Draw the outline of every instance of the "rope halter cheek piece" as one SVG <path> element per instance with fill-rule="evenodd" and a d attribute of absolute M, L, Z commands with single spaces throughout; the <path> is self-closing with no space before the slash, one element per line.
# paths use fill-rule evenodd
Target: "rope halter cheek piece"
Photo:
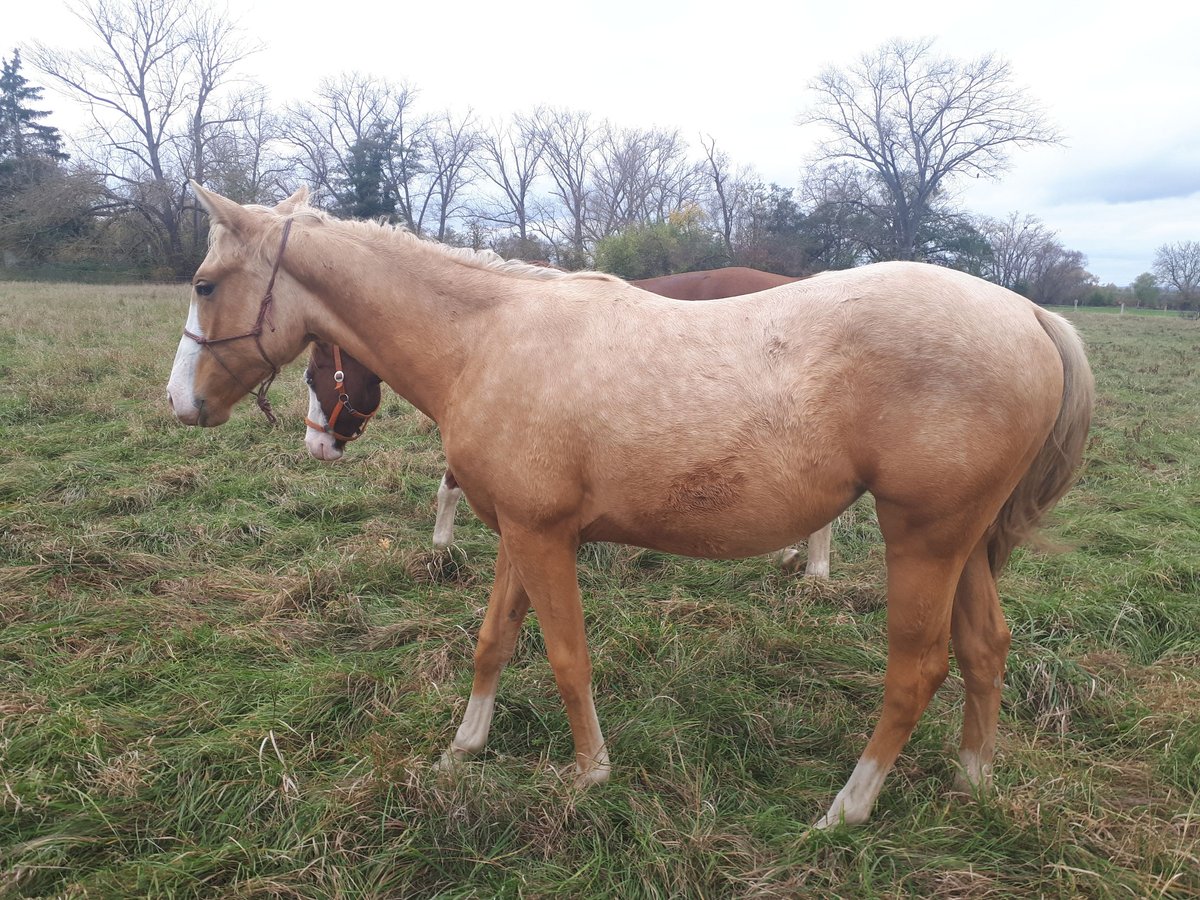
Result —
<path fill-rule="evenodd" d="M 274 300 L 273 289 L 282 260 L 292 225 L 292 219 L 285 221 L 279 248 L 263 298 L 253 328 L 247 332 L 222 338 L 208 338 L 192 333 L 185 327 L 182 333 L 210 352 L 220 365 L 246 392 L 255 394 L 257 405 L 272 426 L 276 424 L 277 418 L 272 410 L 267 391 L 281 369 L 271 360 L 262 344 L 264 325 L 275 331 L 272 314 Z M 271 367 L 271 373 L 262 380 L 256 391 L 246 386 L 240 377 L 232 371 L 215 350 L 214 345 L 233 341 L 249 337 L 254 337 L 256 347 L 263 359 Z"/>
<path fill-rule="evenodd" d="M 344 385 L 345 377 L 342 363 L 340 345 L 332 344 L 335 370 L 333 374 L 334 388 L 337 393 L 338 400 L 325 425 L 319 424 L 306 416 L 305 421 L 306 425 L 318 431 L 329 434 L 340 442 L 349 442 L 361 437 L 370 421 L 379 410 L 379 406 L 367 413 L 360 412 L 351 405 Z M 349 435 L 340 434 L 335 430 L 339 416 L 344 411 L 360 420 L 358 427 Z M 306 381 L 309 377 L 306 372 Z"/>

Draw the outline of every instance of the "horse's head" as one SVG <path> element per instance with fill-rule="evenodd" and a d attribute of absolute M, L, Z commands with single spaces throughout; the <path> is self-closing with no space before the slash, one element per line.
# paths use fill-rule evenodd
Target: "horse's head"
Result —
<path fill-rule="evenodd" d="M 381 380 L 374 372 L 336 345 L 321 341 L 314 341 L 305 375 L 310 397 L 305 444 L 312 457 L 327 461 L 341 459 L 345 443 L 361 436 L 371 418 L 379 408 L 381 400 Z"/>
<path fill-rule="evenodd" d="M 194 276 L 188 319 L 178 348 L 167 390 L 169 401 L 178 419 L 188 425 L 217 426 L 228 420 L 233 406 L 260 381 L 265 387 L 282 366 L 299 354 L 306 342 L 306 330 L 299 302 L 305 290 L 288 273 L 287 260 L 291 214 L 304 203 L 308 192 L 303 188 L 274 209 L 254 206 L 246 207 L 192 184 L 211 221 L 210 248 Z M 263 387 L 259 389 L 260 405 L 271 418 Z"/>

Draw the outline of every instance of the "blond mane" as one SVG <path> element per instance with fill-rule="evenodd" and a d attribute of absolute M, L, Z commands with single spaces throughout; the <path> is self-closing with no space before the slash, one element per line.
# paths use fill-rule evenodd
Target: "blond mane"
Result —
<path fill-rule="evenodd" d="M 287 218 L 312 220 L 332 230 L 331 237 L 381 245 L 402 246 L 406 249 L 438 254 L 449 260 L 481 270 L 538 281 L 585 280 L 624 283 L 617 277 L 606 273 L 590 271 L 569 272 L 528 263 L 518 260 L 505 260 L 493 251 L 453 247 L 414 234 L 403 224 L 389 224 L 368 220 L 356 220 L 340 219 L 320 209 L 305 204 Z"/>

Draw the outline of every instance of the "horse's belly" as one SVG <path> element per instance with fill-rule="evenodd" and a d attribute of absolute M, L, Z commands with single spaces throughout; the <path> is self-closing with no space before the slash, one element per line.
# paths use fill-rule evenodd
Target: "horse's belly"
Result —
<path fill-rule="evenodd" d="M 837 498 L 821 496 L 785 505 L 774 498 L 770 502 L 748 505 L 737 504 L 721 509 L 701 506 L 685 510 L 667 505 L 653 506 L 643 510 L 621 513 L 611 510 L 592 521 L 584 530 L 583 539 L 623 543 L 691 557 L 732 559 L 747 557 L 777 550 L 809 535 L 831 521 L 853 497 Z"/>

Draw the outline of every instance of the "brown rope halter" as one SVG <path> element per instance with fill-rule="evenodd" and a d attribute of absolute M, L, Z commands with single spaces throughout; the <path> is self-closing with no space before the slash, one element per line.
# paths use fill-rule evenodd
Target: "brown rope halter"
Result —
<path fill-rule="evenodd" d="M 279 248 L 253 329 L 244 333 L 220 338 L 208 338 L 192 333 L 185 326 L 183 334 L 211 352 L 216 360 L 237 383 L 248 393 L 255 393 L 257 405 L 273 427 L 278 420 L 271 407 L 267 392 L 280 370 L 267 354 L 261 340 L 265 323 L 273 333 L 275 328 L 271 315 L 274 300 L 273 289 L 286 247 L 293 220 L 288 219 L 285 223 Z M 271 368 L 271 373 L 263 379 L 256 391 L 246 386 L 240 377 L 226 364 L 212 346 L 249 337 L 254 337 L 257 349 L 264 360 Z"/>
<path fill-rule="evenodd" d="M 340 442 L 349 442 L 361 437 L 370 421 L 378 411 L 379 405 L 372 411 L 365 413 L 358 411 L 351 405 L 348 394 L 344 390 L 345 377 L 342 362 L 340 346 L 335 343 L 332 347 L 335 370 L 333 374 L 334 387 L 338 394 L 338 401 L 324 426 L 305 416 L 305 423 L 311 428 L 329 434 Z M 339 416 L 344 411 L 360 419 L 358 426 L 350 435 L 339 434 L 335 429 Z M 310 376 L 306 371 L 306 378 L 311 386 Z"/>

